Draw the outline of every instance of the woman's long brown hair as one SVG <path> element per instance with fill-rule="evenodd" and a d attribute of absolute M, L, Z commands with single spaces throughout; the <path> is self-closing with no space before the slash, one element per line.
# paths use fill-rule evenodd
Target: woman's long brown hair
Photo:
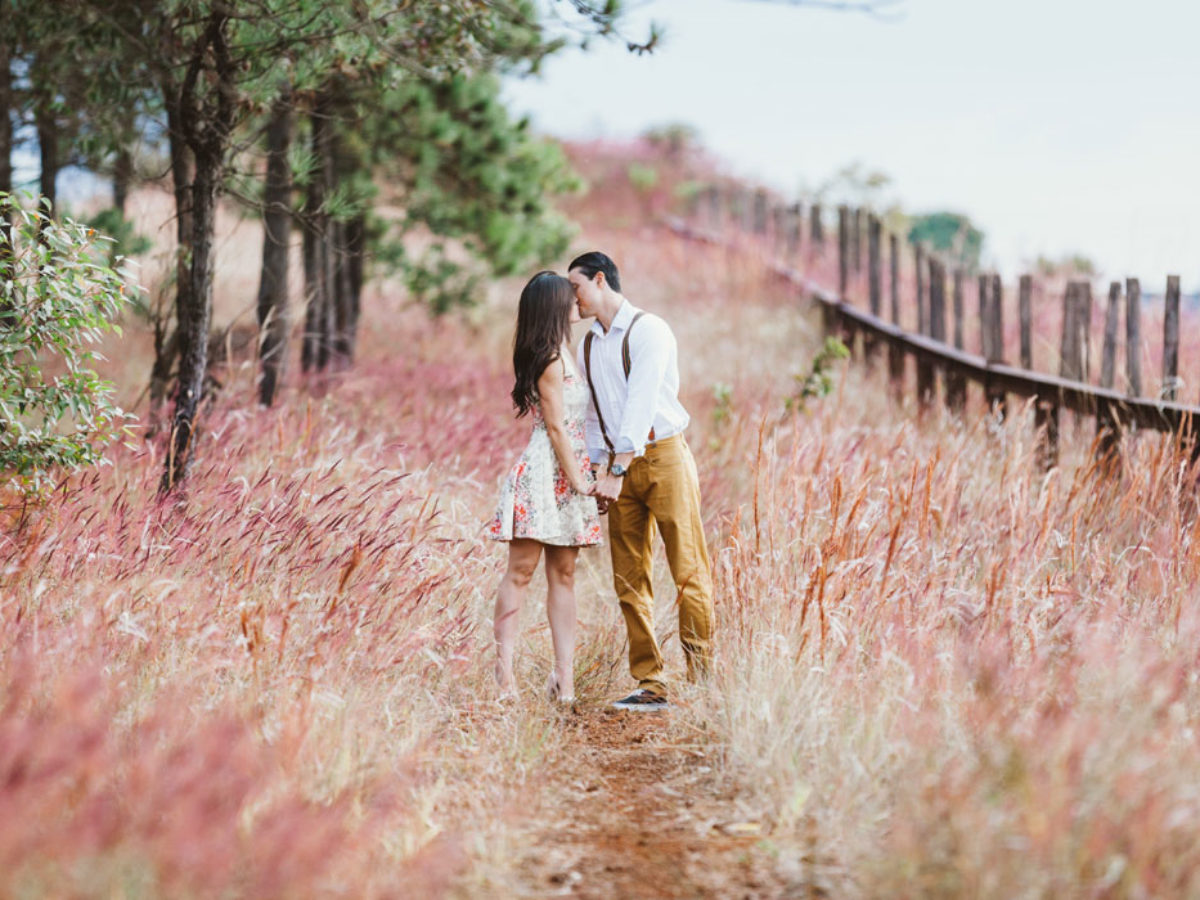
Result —
<path fill-rule="evenodd" d="M 529 412 L 540 400 L 537 390 L 537 383 L 548 364 L 559 358 L 562 346 L 570 337 L 570 307 L 575 301 L 573 288 L 567 279 L 550 271 L 542 271 L 533 276 L 523 290 L 520 298 L 513 354 L 513 363 L 516 380 L 511 394 L 519 418 Z"/>

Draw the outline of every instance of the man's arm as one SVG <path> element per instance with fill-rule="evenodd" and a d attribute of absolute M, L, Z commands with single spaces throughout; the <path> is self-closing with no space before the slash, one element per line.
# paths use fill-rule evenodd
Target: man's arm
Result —
<path fill-rule="evenodd" d="M 643 453 L 648 436 L 655 420 L 662 383 L 675 347 L 675 339 L 667 323 L 657 316 L 648 314 L 641 318 L 631 332 L 629 341 L 631 364 L 625 407 L 614 445 L 618 457 L 628 456 L 629 461 Z"/>
<path fill-rule="evenodd" d="M 615 453 L 611 464 L 627 468 L 635 458 L 644 452 L 645 445 L 656 416 L 659 393 L 675 344 L 674 337 L 666 323 L 660 317 L 647 315 L 640 319 L 631 333 L 629 342 L 631 363 L 625 407 L 618 434 L 614 441 Z M 615 501 L 620 496 L 623 478 L 609 473 L 599 476 L 595 492 L 597 496 Z"/>

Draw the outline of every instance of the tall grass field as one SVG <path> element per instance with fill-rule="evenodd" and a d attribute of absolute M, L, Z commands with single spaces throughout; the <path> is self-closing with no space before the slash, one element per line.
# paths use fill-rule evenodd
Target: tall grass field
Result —
<path fill-rule="evenodd" d="M 716 582 L 716 667 L 706 684 L 676 686 L 667 737 L 704 746 L 735 818 L 756 823 L 758 859 L 771 860 L 780 897 L 1200 897 L 1200 602 L 1196 472 L 1169 437 L 1126 434 L 1121 472 L 1106 475 L 1091 462 L 1092 421 L 1064 419 L 1060 466 L 1039 470 L 1029 408 L 996 422 L 977 398 L 962 421 L 889 396 L 884 364 L 836 363 L 831 393 L 788 404 L 823 344 L 817 315 L 784 283 L 768 275 L 764 247 L 691 244 L 660 226 L 601 151 L 575 151 L 594 193 L 569 205 L 580 226 L 575 249 L 603 248 L 620 263 L 624 294 L 674 328 Z M 188 490 L 164 502 L 157 497 L 163 439 L 138 439 L 110 451 L 106 465 L 68 478 L 41 508 L 6 522 L 0 548 L 0 897 L 507 897 L 531 892 L 517 868 L 524 819 L 559 802 L 556 787 L 586 747 L 539 693 L 552 654 L 537 584 L 523 613 L 516 705 L 497 704 L 491 673 L 491 608 L 506 554 L 483 536 L 502 479 L 530 427 L 510 409 L 510 344 L 521 277 L 492 285 L 479 309 L 434 321 L 386 280 L 369 287 L 356 366 L 316 384 L 293 371 L 275 409 L 255 406 L 252 363 L 232 364 L 204 421 Z M 580 554 L 579 715 L 592 715 L 631 687 L 605 547 Z M 253 224 L 224 218 L 217 319 L 231 321 L 253 295 L 256 260 L 233 251 Z M 134 321 L 107 350 L 109 374 L 133 404 L 150 372 L 150 338 Z M 684 680 L 668 573 L 659 558 L 659 623 L 674 680 Z M 646 896 L 670 896 L 668 871 L 647 878 Z"/>

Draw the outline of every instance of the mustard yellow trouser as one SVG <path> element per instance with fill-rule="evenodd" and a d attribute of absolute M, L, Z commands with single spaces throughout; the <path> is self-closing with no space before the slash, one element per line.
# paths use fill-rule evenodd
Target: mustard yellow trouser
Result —
<path fill-rule="evenodd" d="M 618 500 L 609 507 L 609 535 L 615 587 L 627 627 L 630 671 L 641 687 L 661 694 L 665 692 L 662 655 L 654 630 L 652 575 L 652 556 L 655 525 L 661 534 L 678 597 L 680 641 L 684 649 L 689 680 L 707 671 L 714 617 L 710 565 L 700 511 L 700 491 L 694 459 L 682 435 L 677 435 L 647 446 L 644 455 L 631 462 Z"/>

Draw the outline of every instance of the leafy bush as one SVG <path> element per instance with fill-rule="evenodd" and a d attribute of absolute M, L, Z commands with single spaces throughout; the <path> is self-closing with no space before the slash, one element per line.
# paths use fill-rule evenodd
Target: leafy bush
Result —
<path fill-rule="evenodd" d="M 146 253 L 151 249 L 152 243 L 149 238 L 135 231 L 133 223 L 126 219 L 118 208 L 113 207 L 104 210 L 89 219 L 86 224 L 112 239 L 108 249 L 108 257 L 110 264 L 115 264 L 118 258 L 136 256 Z"/>
<path fill-rule="evenodd" d="M 823 345 L 814 358 L 809 372 L 793 375 L 797 386 L 795 393 L 786 399 L 785 406 L 788 411 L 804 411 L 809 400 L 822 398 L 830 394 L 835 386 L 831 371 L 836 362 L 849 357 L 850 351 L 843 341 L 833 336 L 827 336 Z"/>
<path fill-rule="evenodd" d="M 33 492 L 45 485 L 49 471 L 58 466 L 72 469 L 98 462 L 104 447 L 119 435 L 127 415 L 112 403 L 113 385 L 100 379 L 88 366 L 98 355 L 86 346 L 97 343 L 105 331 L 120 331 L 114 320 L 126 303 L 125 276 L 107 265 L 109 240 L 82 224 L 68 220 L 54 221 L 41 211 L 22 208 L 15 198 L 0 192 L 0 218 L 12 224 L 12 240 L 0 232 L 0 469 L 14 486 Z"/>

